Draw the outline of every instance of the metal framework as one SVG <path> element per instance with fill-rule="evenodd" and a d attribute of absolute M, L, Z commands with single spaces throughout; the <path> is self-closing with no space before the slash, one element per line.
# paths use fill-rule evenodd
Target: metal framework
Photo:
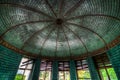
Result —
<path fill-rule="evenodd" d="M 55 18 L 41 11 L 31 7 L 22 5 L 21 4 L 9 3 L 0 3 L 0 6 L 8 6 L 8 5 L 12 7 L 16 7 L 28 10 L 32 11 L 36 13 L 41 14 L 50 18 L 54 19 Z"/>
<path fill-rule="evenodd" d="M 107 42 L 100 34 L 93 30 L 89 28 L 88 28 L 82 24 L 80 25 L 76 23 L 72 22 L 68 22 L 72 20 L 77 20 L 81 19 L 81 20 L 87 17 L 100 17 L 109 18 L 107 19 L 118 21 L 118 25 L 120 21 L 120 20 L 119 16 L 115 16 L 111 14 L 97 13 L 91 13 L 79 15 L 79 14 L 75 16 L 73 15 L 72 17 L 71 14 L 73 13 L 86 2 L 85 0 L 81 0 L 77 1 L 76 2 L 74 5 L 70 5 L 73 6 L 69 8 L 64 12 L 63 10 L 66 4 L 65 5 L 65 0 L 59 0 L 61 1 L 57 4 L 56 2 L 58 9 L 58 11 L 57 12 L 54 8 L 54 5 L 51 4 L 49 0 L 44 0 L 46 7 L 48 7 L 50 11 L 51 11 L 54 16 L 52 16 L 49 14 L 34 7 L 19 3 L 5 2 L 0 2 L 0 6 L 7 7 L 19 8 L 24 9 L 24 10 L 33 12 L 33 14 L 35 13 L 40 14 L 48 18 L 49 19 L 38 20 L 32 21 L 28 21 L 11 26 L 8 26 L 8 29 L 3 32 L 0 36 L 0 44 L 9 48 L 21 54 L 32 57 L 36 58 L 49 59 L 79 59 L 94 55 L 105 52 L 106 51 L 116 45 L 120 43 L 120 36 L 119 36 L 115 39 L 112 41 L 108 43 Z M 43 27 L 42 29 L 38 30 L 31 35 L 24 43 L 20 49 L 17 48 L 8 42 L 4 40 L 4 36 L 9 32 L 15 29 L 21 27 L 25 27 L 22 25 L 30 24 L 34 24 L 37 23 L 52 23 L 48 25 Z M 92 52 L 89 52 L 89 51 L 86 44 L 85 46 L 85 43 L 79 35 L 80 34 L 74 33 L 76 32 L 68 27 L 67 24 L 72 26 L 77 27 L 81 29 L 82 28 L 88 31 L 84 32 L 84 33 L 89 32 L 91 32 L 99 38 L 104 45 L 103 48 L 101 48 Z M 32 41 L 32 39 L 36 37 L 39 33 L 44 32 L 45 28 L 46 30 L 47 28 L 51 28 L 47 35 L 46 35 L 44 40 L 42 44 L 41 45 L 39 54 L 34 54 L 25 50 L 25 46 L 26 48 L 28 43 Z M 83 48 L 85 48 L 86 52 L 83 54 L 79 56 L 74 56 L 74 53 L 71 53 L 71 48 L 68 37 L 65 31 L 67 29 L 68 29 L 70 33 L 74 34 L 74 36 L 76 36 L 82 44 Z M 56 45 L 53 57 L 47 56 L 42 56 L 42 51 L 46 42 L 47 41 L 54 30 L 56 30 Z M 60 30 L 62 30 L 64 36 L 68 46 L 69 56 L 65 57 L 61 57 L 57 56 L 58 45 L 60 34 Z M 2 18 L 4 18 L 3 15 L 2 15 Z M 119 11 L 118 13 L 115 14 L 119 14 Z M 6 19 L 9 17 L 7 17 L 5 18 Z M 53 26 L 55 27 L 50 27 Z"/>
<path fill-rule="evenodd" d="M 32 58 L 38 58 L 42 59 L 40 58 L 47 60 L 45 59 L 50 60 L 55 60 L 53 59 L 60 60 L 66 60 L 67 57 L 63 58 L 55 57 L 41 56 L 36 54 L 32 54 L 23 50 L 21 50 L 12 45 L 5 41 L 6 40 L 1 39 L 0 42 L 0 44 L 6 47 L 19 53 L 20 54 L 22 54 Z M 117 37 L 117 38 L 110 43 L 106 45 L 109 47 L 109 49 L 115 46 L 120 43 L 120 36 Z M 91 56 L 93 56 L 106 52 L 106 48 L 104 47 L 102 48 L 101 48 L 97 50 L 90 53 L 89 54 L 91 54 Z M 81 56 L 72 56 L 71 60 L 72 59 L 77 60 L 86 58 L 88 56 L 88 53 L 84 53 L 86 54 L 84 54 Z M 68 59 L 67 58 L 67 60 L 68 60 Z"/>
<path fill-rule="evenodd" d="M 26 46 L 28 42 L 32 40 L 36 35 L 37 37 L 37 34 L 41 33 L 43 31 L 47 28 L 48 28 L 52 25 L 54 24 L 50 24 L 45 27 L 39 30 L 32 34 L 33 35 L 29 37 L 24 43 L 24 44 L 21 49 L 22 49 Z"/>

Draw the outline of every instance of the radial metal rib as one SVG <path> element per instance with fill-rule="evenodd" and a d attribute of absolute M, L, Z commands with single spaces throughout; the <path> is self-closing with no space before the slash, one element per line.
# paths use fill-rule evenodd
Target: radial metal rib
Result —
<path fill-rule="evenodd" d="M 48 17 L 53 19 L 55 18 L 41 11 L 34 8 L 30 7 L 26 5 L 17 4 L 13 3 L 0 3 L 0 6 L 4 6 L 2 5 L 7 6 L 9 5 L 9 8 L 11 6 L 12 7 L 16 7 L 24 9 L 38 13 Z"/>
<path fill-rule="evenodd" d="M 46 0 L 45 1 L 50 9 L 53 13 L 55 16 L 56 18 L 57 16 L 55 12 L 53 9 L 53 8 L 49 2 L 50 1 Z"/>
<path fill-rule="evenodd" d="M 87 53 L 89 53 L 89 52 L 86 45 L 84 43 L 81 38 L 82 37 L 80 37 L 73 31 L 68 27 L 65 25 L 64 26 L 72 32 L 79 40 L 85 48 Z"/>
<path fill-rule="evenodd" d="M 55 55 L 55 59 L 57 57 L 57 53 L 56 55 L 57 51 L 58 44 L 59 34 L 59 29 L 57 27 L 57 32 L 56 43 Z M 58 26 L 57 24 L 56 26 Z"/>
<path fill-rule="evenodd" d="M 20 48 L 23 49 L 27 44 L 27 43 L 31 41 L 36 35 L 40 33 L 47 28 L 48 28 L 52 25 L 53 25 L 53 23 L 48 25 L 47 26 L 39 30 L 32 34 L 32 36 L 27 39 L 24 43 L 24 45 Z"/>
<path fill-rule="evenodd" d="M 94 16 L 92 17 L 97 16 L 105 17 L 113 19 L 120 21 L 120 19 L 116 17 L 110 15 L 100 14 L 89 14 L 85 15 L 77 16 L 66 19 L 67 20 L 79 19 L 87 17 L 91 17 Z"/>
<path fill-rule="evenodd" d="M 49 38 L 51 33 L 52 33 L 52 30 L 53 32 L 55 28 L 53 27 L 48 34 L 41 46 L 39 55 L 41 55 L 43 47 L 45 43 L 48 39 Z"/>
<path fill-rule="evenodd" d="M 72 54 L 71 55 L 71 50 L 70 46 L 69 41 L 66 34 L 65 33 L 64 27 L 63 29 L 62 27 L 64 35 L 67 42 L 69 48 L 70 58 L 71 60 Z"/>
<path fill-rule="evenodd" d="M 106 48 L 107 49 L 108 49 L 106 41 L 96 32 L 88 28 L 81 25 L 79 25 L 74 23 L 66 22 L 70 25 L 73 25 L 77 27 L 82 28 L 91 32 L 98 36 L 100 39 L 104 44 Z"/>
<path fill-rule="evenodd" d="M 22 23 L 12 26 L 3 33 L 0 35 L 0 38 L 2 38 L 5 34 L 11 30 L 15 29 L 16 27 L 20 27 L 21 25 L 30 24 L 38 23 L 43 22 L 52 22 L 52 20 L 39 20 L 37 21 L 30 21 Z"/>
<path fill-rule="evenodd" d="M 65 0 L 60 0 L 59 10 L 58 15 L 60 18 L 62 14 L 63 13 L 61 13 L 63 9 L 65 4 L 64 3 Z M 62 15 L 62 17 L 63 17 L 63 16 Z"/>
<path fill-rule="evenodd" d="M 79 0 L 74 6 L 67 11 L 66 12 L 64 15 L 64 16 L 68 16 L 73 12 L 79 7 L 80 7 L 85 0 Z"/>

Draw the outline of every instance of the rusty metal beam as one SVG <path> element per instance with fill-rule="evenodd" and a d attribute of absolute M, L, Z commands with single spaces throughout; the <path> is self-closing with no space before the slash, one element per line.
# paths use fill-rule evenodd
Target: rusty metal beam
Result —
<path fill-rule="evenodd" d="M 64 16 L 68 16 L 73 12 L 79 7 L 80 7 L 85 0 L 80 0 L 73 6 L 71 7 L 73 8 L 71 8 L 67 11 L 66 12 L 64 15 Z"/>
<path fill-rule="evenodd" d="M 57 16 L 54 10 L 53 9 L 53 8 L 49 2 L 48 0 L 45 0 L 46 3 L 52 12 L 55 16 L 56 18 Z"/>
<path fill-rule="evenodd" d="M 60 17 L 64 17 L 62 16 L 60 16 L 64 14 L 61 13 L 63 9 L 65 4 L 64 5 L 65 1 L 64 3 L 65 0 L 60 0 L 60 1 L 59 5 L 60 3 L 59 8 L 58 16 Z"/>
<path fill-rule="evenodd" d="M 70 60 L 72 56 L 71 51 L 70 45 L 66 34 L 65 35 L 65 31 L 64 28 L 62 28 L 64 35 L 68 45 L 70 56 Z"/>
<path fill-rule="evenodd" d="M 35 54 L 30 53 L 20 49 L 14 46 L 2 39 L 0 39 L 0 45 L 2 45 L 8 48 L 9 49 L 10 49 L 20 54 L 25 55 L 32 57 L 37 57 L 37 55 Z"/>
<path fill-rule="evenodd" d="M 58 25 L 56 25 L 57 27 L 57 31 L 56 42 L 55 54 L 54 52 L 55 55 L 55 58 L 57 58 L 57 53 L 56 55 L 57 51 L 58 45 L 59 33 Z"/>
<path fill-rule="evenodd" d="M 40 20 L 36 21 L 30 21 L 22 23 L 12 26 L 3 33 L 0 35 L 0 38 L 2 38 L 5 34 L 11 30 L 15 29 L 16 27 L 20 27 L 22 25 L 31 24 L 43 22 L 52 22 L 52 20 Z"/>
<path fill-rule="evenodd" d="M 41 56 L 40 55 L 31 53 L 20 49 L 10 44 L 4 40 L 2 39 L 0 39 L 0 45 L 2 45 L 14 51 L 27 57 L 30 57 L 34 59 L 34 58 L 38 58 L 48 60 L 56 60 L 54 59 L 58 60 L 66 60 L 64 61 L 68 60 L 70 59 L 66 59 L 69 57 L 66 57 L 62 58 L 64 57 L 60 58 L 62 57 L 57 57 L 57 59 L 55 57 Z M 109 49 L 115 46 L 120 43 L 120 36 L 117 36 L 119 37 L 115 37 L 117 38 L 115 39 L 111 42 L 108 44 L 109 48 Z M 90 53 L 92 56 L 98 55 L 107 51 L 104 46 L 103 48 L 101 48 Z M 72 56 L 72 59 L 76 60 L 85 59 L 87 56 L 86 52 L 85 54 L 83 54 L 79 56 Z"/>
<path fill-rule="evenodd" d="M 54 24 L 52 23 L 43 28 L 39 30 L 32 34 L 32 36 L 31 36 L 25 41 L 23 46 L 20 48 L 22 49 L 26 46 L 28 42 L 29 42 L 38 34 L 47 28 L 48 28 L 52 25 Z"/>
<path fill-rule="evenodd" d="M 80 37 L 73 31 L 68 27 L 65 25 L 64 26 L 72 32 L 79 40 L 82 44 L 86 50 L 87 55 L 89 52 L 86 45 L 84 43 L 81 38 L 82 37 Z"/>
<path fill-rule="evenodd" d="M 50 36 L 50 35 L 52 32 L 53 31 L 56 29 L 53 27 L 48 34 L 41 46 L 39 55 L 41 55 L 42 52 L 41 52 L 45 43 L 48 39 Z"/>
<path fill-rule="evenodd" d="M 8 6 L 9 4 L 9 7 L 15 7 L 20 8 L 31 11 L 36 13 L 41 14 L 45 16 L 46 16 L 51 19 L 52 18 L 53 19 L 55 18 L 37 9 L 30 7 L 26 5 L 19 4 L 15 3 L 0 3 L 0 6 Z"/>
<path fill-rule="evenodd" d="M 101 37 L 103 36 L 101 36 L 96 32 L 91 29 L 88 28 L 81 25 L 79 25 L 74 23 L 66 22 L 70 25 L 73 25 L 77 27 L 82 28 L 91 32 L 98 36 L 100 39 L 104 44 L 106 48 L 107 51 L 108 49 L 108 47 L 106 41 Z"/>
<path fill-rule="evenodd" d="M 110 15 L 100 14 L 88 14 L 84 15 L 71 17 L 65 20 L 68 20 L 66 21 L 76 19 L 81 19 L 87 17 L 97 17 L 97 16 L 110 18 L 113 19 L 120 21 L 120 19 L 116 17 Z"/>

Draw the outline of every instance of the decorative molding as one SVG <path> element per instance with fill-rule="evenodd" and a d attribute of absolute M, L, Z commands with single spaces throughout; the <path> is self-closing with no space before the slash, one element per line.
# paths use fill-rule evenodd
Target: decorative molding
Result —
<path fill-rule="evenodd" d="M 56 59 L 61 60 L 68 60 L 68 57 L 61 58 L 57 57 L 59 58 L 51 57 L 43 56 L 36 54 L 32 54 L 34 53 L 27 52 L 16 47 L 10 44 L 4 40 L 2 39 L 0 39 L 0 45 L 2 45 L 18 53 L 29 57 L 36 58 L 44 59 L 49 60 L 47 59 L 52 60 Z M 111 48 L 115 46 L 120 43 L 120 36 L 117 37 L 117 38 L 107 45 L 108 48 L 106 50 L 106 46 L 104 47 L 94 51 L 90 53 L 85 53 L 79 56 L 71 56 L 71 59 L 78 60 L 79 59 L 83 59 L 89 56 L 94 56 L 105 52 Z M 89 54 L 90 54 L 91 55 L 89 55 Z"/>
<path fill-rule="evenodd" d="M 8 48 L 9 49 L 13 50 L 14 51 L 23 55 L 25 55 L 33 57 L 37 57 L 37 55 L 31 54 L 30 53 L 23 50 L 19 49 L 5 41 L 6 40 L 0 39 L 0 44 Z"/>

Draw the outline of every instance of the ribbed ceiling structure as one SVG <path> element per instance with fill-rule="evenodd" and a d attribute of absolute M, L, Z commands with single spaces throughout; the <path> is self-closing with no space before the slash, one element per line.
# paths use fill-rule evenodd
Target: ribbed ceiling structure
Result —
<path fill-rule="evenodd" d="M 5 46 L 27 56 L 44 58 L 48 59 L 52 58 L 53 59 L 73 59 L 78 58 L 84 56 L 91 56 L 105 51 L 116 44 L 120 42 L 120 39 L 117 38 L 120 36 L 120 0 L 0 0 L 0 36 L 1 40 L 0 43 Z"/>

